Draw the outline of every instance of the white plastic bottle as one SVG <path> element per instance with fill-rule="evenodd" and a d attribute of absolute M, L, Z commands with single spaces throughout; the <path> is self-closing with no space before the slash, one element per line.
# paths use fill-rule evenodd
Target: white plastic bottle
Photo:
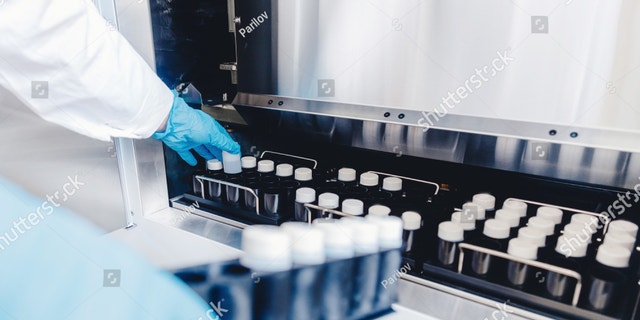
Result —
<path fill-rule="evenodd" d="M 254 290 L 254 318 L 259 319 L 288 319 L 289 315 L 291 296 L 291 279 L 290 270 L 292 266 L 291 240 L 288 234 L 276 226 L 258 225 L 247 226 L 243 231 L 241 247 L 244 252 L 240 259 L 240 263 L 251 270 L 255 285 Z"/>
<path fill-rule="evenodd" d="M 301 319 L 320 320 L 322 312 L 322 306 L 321 302 L 323 297 L 324 265 L 326 259 L 324 239 L 324 234 L 321 230 L 312 227 L 308 224 L 303 222 L 286 222 L 281 225 L 281 229 L 285 231 L 290 237 L 292 248 L 292 257 L 294 268 L 291 273 L 292 281 L 292 292 L 290 304 L 291 308 L 291 319 Z"/>
<path fill-rule="evenodd" d="M 343 224 L 337 223 L 337 219 L 317 219 L 313 221 L 312 226 L 322 231 L 324 235 L 324 240 L 327 263 L 325 267 L 325 279 L 322 291 L 324 295 L 322 302 L 322 314 L 325 319 L 332 320 L 340 320 L 348 318 L 350 309 L 353 287 L 354 263 L 353 259 L 355 252 L 353 240 L 354 236 L 352 228 L 347 227 Z"/>

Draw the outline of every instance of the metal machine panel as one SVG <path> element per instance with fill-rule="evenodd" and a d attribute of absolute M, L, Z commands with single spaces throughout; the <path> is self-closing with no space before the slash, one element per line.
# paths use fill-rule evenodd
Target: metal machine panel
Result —
<path fill-rule="evenodd" d="M 401 125 L 402 138 L 395 143 L 368 143 L 380 139 L 369 131 L 351 133 L 366 136 L 361 146 L 383 151 L 395 148 L 414 155 L 461 162 L 460 153 L 436 156 L 420 147 L 425 141 L 436 141 L 429 132 L 440 129 L 489 143 L 496 146 L 465 155 L 465 163 L 565 179 L 630 188 L 637 184 L 638 169 L 627 168 L 627 159 L 640 151 L 637 142 L 640 137 L 640 97 L 632 85 L 640 72 L 636 67 L 640 61 L 631 55 L 637 51 L 640 30 L 632 18 L 640 13 L 639 7 L 626 0 L 603 3 L 595 1 L 565 4 L 547 2 L 523 6 L 492 1 L 413 1 L 409 2 L 375 1 L 251 1 L 236 5 L 236 33 L 238 56 L 238 94 L 234 102 L 246 118 L 253 118 L 244 106 L 302 113 L 309 115 L 353 120 L 357 123 L 371 121 Z M 603 164 L 597 173 L 587 172 L 593 164 Z M 582 31 L 581 26 L 598 24 L 601 28 Z M 531 162 L 538 150 L 543 161 Z M 496 155 L 487 159 L 487 153 Z"/>

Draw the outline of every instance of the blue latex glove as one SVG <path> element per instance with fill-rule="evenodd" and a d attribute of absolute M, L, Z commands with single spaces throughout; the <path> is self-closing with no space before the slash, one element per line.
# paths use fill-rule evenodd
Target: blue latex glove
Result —
<path fill-rule="evenodd" d="M 162 140 L 166 145 L 177 152 L 183 160 L 192 166 L 197 165 L 197 160 L 189 150 L 194 149 L 199 155 L 208 160 L 214 157 L 221 160 L 221 151 L 226 151 L 230 153 L 236 154 L 240 152 L 240 147 L 238 143 L 234 141 L 223 127 L 215 120 L 210 116 L 200 110 L 189 107 L 183 99 L 177 96 L 177 92 L 173 90 L 174 96 L 174 100 L 165 131 L 154 133 L 152 137 Z"/>
<path fill-rule="evenodd" d="M 48 200 L 35 198 L 0 177 L 0 285 L 0 319 L 40 319 L 153 320 L 162 319 L 201 320 L 218 319 L 214 312 L 188 287 L 172 275 L 155 267 L 127 247 L 111 238 L 104 236 L 104 232 L 60 206 L 62 201 L 53 197 Z M 104 270 L 119 270 L 110 273 Z"/>

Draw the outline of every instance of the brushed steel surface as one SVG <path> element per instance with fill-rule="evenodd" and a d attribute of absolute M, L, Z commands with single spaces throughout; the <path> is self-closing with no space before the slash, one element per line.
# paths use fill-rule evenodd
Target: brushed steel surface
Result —
<path fill-rule="evenodd" d="M 254 15 L 263 11 L 271 14 L 251 33 L 236 37 L 238 46 L 239 89 L 234 104 L 251 125 L 265 120 L 249 107 L 283 113 L 269 121 L 288 128 L 299 127 L 311 134 L 347 145 L 437 159 L 609 186 L 631 188 L 639 184 L 640 96 L 634 85 L 640 76 L 639 25 L 632 23 L 640 13 L 640 8 L 631 0 L 607 2 L 588 0 L 579 6 L 544 3 L 529 5 L 484 0 L 471 3 L 463 0 L 394 2 L 390 1 L 304 1 L 280 0 L 271 2 L 256 2 L 249 11 L 235 10 L 242 22 L 237 27 L 245 27 Z M 482 85 L 454 103 L 449 95 L 464 89 L 470 81 L 481 81 Z M 491 63 L 506 54 L 513 58 L 502 69 Z M 484 67 L 494 71 L 489 80 L 478 80 Z M 596 23 L 606 28 L 582 30 L 582 26 Z"/>
<path fill-rule="evenodd" d="M 393 112 L 389 108 L 378 111 L 373 107 L 338 104 L 265 95 L 240 94 L 236 97 L 236 108 L 250 125 L 264 128 L 295 132 L 300 135 L 338 144 L 393 153 L 399 156 L 407 155 L 498 169 L 592 184 L 632 189 L 640 183 L 640 144 L 636 143 L 633 152 L 610 149 L 615 146 L 602 139 L 602 132 L 595 130 L 590 134 L 603 145 L 598 148 L 565 143 L 567 141 L 531 140 L 508 136 L 495 136 L 473 132 L 433 129 L 423 132 L 422 128 L 403 121 L 410 115 L 398 120 L 396 112 L 385 118 L 383 112 Z M 636 137 L 630 133 L 619 132 L 619 141 L 640 141 L 640 137 Z M 493 126 L 501 126 L 499 121 L 490 119 Z M 523 131 L 526 124 L 522 122 Z M 277 105 L 282 100 L 282 106 Z"/>
<path fill-rule="evenodd" d="M 239 91 L 330 102 L 339 105 L 361 105 L 414 113 L 404 121 L 459 131 L 544 140 L 629 151 L 638 150 L 636 141 L 640 132 L 640 96 L 634 88 L 640 74 L 639 43 L 640 26 L 634 23 L 640 10 L 633 0 L 605 2 L 586 0 L 575 6 L 547 3 L 529 5 L 482 0 L 471 3 L 464 0 L 442 1 L 412 1 L 406 2 L 357 0 L 351 1 L 306 1 L 280 0 L 271 2 L 254 2 L 252 9 L 235 11 L 241 20 L 238 29 L 244 28 L 263 11 L 268 18 L 253 26 L 254 32 L 237 35 L 239 55 L 238 67 L 245 69 L 239 80 Z M 242 61 L 244 52 L 251 58 L 265 59 L 259 64 L 268 65 L 272 77 L 251 75 L 252 61 Z M 270 92 L 246 91 L 242 88 L 272 88 Z M 632 133 L 635 139 L 621 139 L 621 132 Z M 544 136 L 551 128 L 557 128 L 557 136 Z M 597 24 L 604 28 L 583 30 L 584 26 Z M 576 141 L 566 141 L 572 131 L 577 133 Z M 260 56 L 250 50 L 252 43 L 255 50 L 266 51 Z M 332 110 L 332 115 L 349 116 L 344 112 Z"/>
<path fill-rule="evenodd" d="M 112 142 L 104 142 L 86 137 L 41 119 L 11 93 L 0 87 L 0 144 L 3 148 L 0 152 L 0 175 L 16 183 L 35 196 L 45 199 L 47 195 L 54 196 L 54 192 L 62 192 L 63 185 L 71 179 L 77 179 L 81 186 L 61 204 L 77 214 L 86 218 L 108 232 L 125 226 L 124 207 L 118 171 L 115 146 Z"/>

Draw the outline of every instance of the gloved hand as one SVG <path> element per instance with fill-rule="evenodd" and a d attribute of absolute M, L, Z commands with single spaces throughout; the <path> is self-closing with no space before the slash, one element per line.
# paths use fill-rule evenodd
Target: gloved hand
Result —
<path fill-rule="evenodd" d="M 174 102 L 167 121 L 166 129 L 162 132 L 155 132 L 152 137 L 163 141 L 167 146 L 176 151 L 185 162 L 192 166 L 197 165 L 197 160 L 189 150 L 194 149 L 199 155 L 208 160 L 214 157 L 221 160 L 222 151 L 226 151 L 230 153 L 236 154 L 240 152 L 240 147 L 238 143 L 234 141 L 223 127 L 213 118 L 202 111 L 191 108 L 187 104 L 182 98 L 178 97 L 177 92 L 173 89 L 174 97 Z"/>

